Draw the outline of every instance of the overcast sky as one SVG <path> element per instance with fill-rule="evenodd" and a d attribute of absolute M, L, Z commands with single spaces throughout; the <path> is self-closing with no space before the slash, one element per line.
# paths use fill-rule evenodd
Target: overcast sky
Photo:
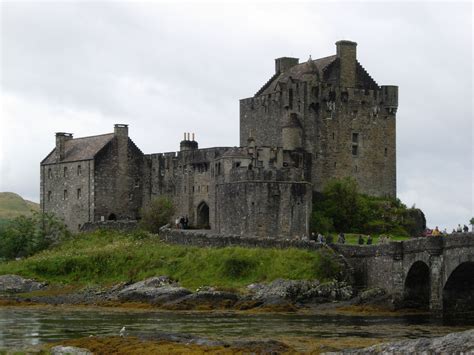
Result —
<path fill-rule="evenodd" d="M 54 147 L 54 132 L 70 132 L 78 137 L 112 132 L 114 123 L 129 123 L 131 137 L 145 154 L 178 150 L 184 132 L 194 132 L 201 147 L 239 145 L 239 99 L 252 96 L 274 73 L 274 58 L 285 56 L 299 57 L 303 61 L 335 54 L 335 41 L 342 39 L 357 41 L 358 60 L 380 85 L 399 85 L 399 107 L 397 115 L 397 196 L 408 206 L 415 204 L 425 212 L 429 225 L 451 228 L 459 223 L 466 223 L 473 214 L 473 139 L 472 6 L 470 2 L 326 2 L 322 3 L 266 2 L 256 4 L 188 3 L 90 1 L 86 2 L 2 2 L 1 6 L 0 65 L 0 191 L 12 191 L 39 202 L 39 163 Z"/>

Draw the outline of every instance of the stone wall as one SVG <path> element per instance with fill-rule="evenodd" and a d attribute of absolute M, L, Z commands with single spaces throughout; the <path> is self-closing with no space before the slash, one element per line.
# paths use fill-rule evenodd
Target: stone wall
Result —
<path fill-rule="evenodd" d="M 95 173 L 94 180 L 95 184 L 94 215 L 94 221 L 98 221 L 114 219 L 137 219 L 139 216 L 139 211 L 142 206 L 144 181 L 143 172 L 144 157 L 142 153 L 129 138 L 125 137 L 115 137 L 95 158 Z"/>
<path fill-rule="evenodd" d="M 92 232 L 98 230 L 111 230 L 125 232 L 135 231 L 138 227 L 138 222 L 134 220 L 118 220 L 118 221 L 90 222 L 86 223 L 81 227 L 80 232 Z"/>
<path fill-rule="evenodd" d="M 84 223 L 92 221 L 94 210 L 94 162 L 90 160 L 83 161 L 67 162 L 45 165 L 41 165 L 40 198 L 40 203 L 42 211 L 53 214 L 64 221 L 70 231 L 78 231 Z"/>
<path fill-rule="evenodd" d="M 242 237 L 238 235 L 226 235 L 217 233 L 213 233 L 201 231 L 168 229 L 160 231 L 160 238 L 167 243 L 203 247 L 216 247 L 216 248 L 232 246 L 239 246 L 253 248 L 276 248 L 280 249 L 293 248 L 297 248 L 311 250 L 318 250 L 324 246 L 313 241 L 307 241 L 288 239 L 262 238 L 260 237 Z"/>

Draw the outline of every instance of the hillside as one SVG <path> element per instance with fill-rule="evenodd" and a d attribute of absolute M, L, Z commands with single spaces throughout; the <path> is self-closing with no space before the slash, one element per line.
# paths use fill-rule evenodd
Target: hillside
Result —
<path fill-rule="evenodd" d="M 0 219 L 11 219 L 17 217 L 21 215 L 30 215 L 34 211 L 39 211 L 40 207 L 37 203 L 31 201 L 25 200 L 17 194 L 10 192 L 0 192 Z"/>

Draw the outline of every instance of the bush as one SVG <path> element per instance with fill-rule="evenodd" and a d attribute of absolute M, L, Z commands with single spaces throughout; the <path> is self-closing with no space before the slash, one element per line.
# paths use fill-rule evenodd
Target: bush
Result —
<path fill-rule="evenodd" d="M 154 233 L 159 233 L 159 228 L 169 223 L 171 223 L 171 219 L 175 212 L 175 209 L 171 200 L 167 197 L 161 196 L 151 201 L 148 206 L 147 206 L 141 210 L 141 216 L 140 227 L 147 231 Z"/>
<path fill-rule="evenodd" d="M 32 255 L 53 245 L 67 238 L 69 234 L 65 225 L 51 214 L 44 214 L 35 212 L 30 216 L 21 216 L 16 218 L 6 225 L 0 232 L 0 258 L 11 259 L 19 257 L 24 257 Z"/>

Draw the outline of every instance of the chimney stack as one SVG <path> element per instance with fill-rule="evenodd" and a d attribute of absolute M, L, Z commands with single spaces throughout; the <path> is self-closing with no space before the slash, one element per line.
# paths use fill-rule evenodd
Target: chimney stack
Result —
<path fill-rule="evenodd" d="M 56 159 L 58 162 L 64 159 L 65 155 L 65 142 L 73 138 L 73 134 L 71 133 L 58 132 L 54 135 L 56 136 Z"/>
<path fill-rule="evenodd" d="M 299 64 L 299 58 L 286 57 L 283 57 L 275 59 L 275 72 L 278 73 L 282 73 L 286 71 L 292 67 Z"/>
<path fill-rule="evenodd" d="M 356 52 L 357 43 L 351 41 L 345 40 L 341 40 L 336 42 L 337 52 L 337 56 L 340 62 L 340 87 L 356 87 L 356 63 L 357 59 Z"/>

